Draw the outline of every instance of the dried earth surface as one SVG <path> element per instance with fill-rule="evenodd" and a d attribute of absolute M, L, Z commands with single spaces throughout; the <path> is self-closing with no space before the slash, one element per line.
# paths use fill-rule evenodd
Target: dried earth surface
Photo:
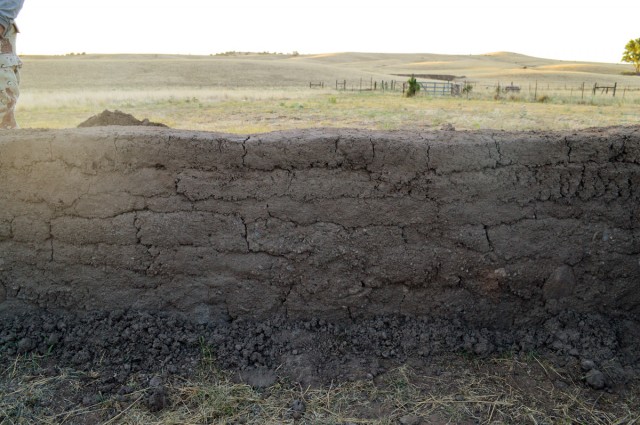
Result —
<path fill-rule="evenodd" d="M 184 405 L 184 386 L 207 364 L 260 392 L 254 403 L 283 385 L 331 389 L 335 383 L 362 382 L 377 388 L 414 388 L 421 401 L 396 400 L 391 405 L 371 396 L 344 419 L 316 420 L 304 392 L 274 416 L 280 421 L 311 423 L 558 423 L 637 423 L 640 365 L 639 237 L 640 131 L 637 127 L 587 130 L 577 133 L 432 132 L 423 134 L 344 131 L 289 132 L 245 137 L 168 130 L 112 128 L 2 133 L 0 145 L 0 422 L 132 423 L 129 413 L 140 408 L 160 423 L 162 412 Z M 203 423 L 267 423 L 257 410 L 247 410 L 242 418 L 217 413 Z M 490 388 L 464 386 L 465 381 L 494 383 Z M 396 380 L 403 367 L 416 372 Z M 47 391 L 36 391 L 34 385 L 48 382 Z"/>
<path fill-rule="evenodd" d="M 8 423 L 37 419 L 43 415 L 71 418 L 70 423 L 93 423 L 114 418 L 127 404 L 138 402 L 145 411 L 158 412 L 172 408 L 179 398 L 179 384 L 197 376 L 204 361 L 213 361 L 218 369 L 231 373 L 235 382 L 241 382 L 261 391 L 286 383 L 303 388 L 324 388 L 344 382 L 367 382 L 385 389 L 397 368 L 408 367 L 417 372 L 409 382 L 417 388 L 422 388 L 424 398 L 449 397 L 452 404 L 474 397 L 464 391 L 474 375 L 504 379 L 528 400 L 546 400 L 548 407 L 529 406 L 547 417 L 563 418 L 556 404 L 561 391 L 578 396 L 581 402 L 618 419 L 640 414 L 628 401 L 637 397 L 640 372 L 640 323 L 632 320 L 615 320 L 596 314 L 562 313 L 548 319 L 540 328 L 524 328 L 501 331 L 479 328 L 461 319 L 379 317 L 336 324 L 322 319 L 292 320 L 277 318 L 262 321 L 244 320 L 204 324 L 196 324 L 182 317 L 166 313 L 119 311 L 76 314 L 36 311 L 0 319 L 0 359 L 4 369 L 0 377 L 0 387 L 5 405 L 0 418 Z M 373 399 L 364 410 L 348 413 L 363 420 L 385 414 L 395 423 L 411 412 L 401 410 L 375 413 L 376 403 Z M 26 376 L 33 380 L 50 380 L 52 384 L 47 393 L 25 395 L 20 389 Z M 432 408 L 432 416 L 417 415 L 418 423 L 449 423 L 452 419 L 445 411 Z M 474 423 L 480 418 L 486 421 L 489 411 L 456 412 L 455 422 L 462 420 Z M 122 405 L 91 414 L 88 407 L 102 404 L 105 400 L 118 401 Z M 14 369 L 19 361 L 27 363 L 27 371 L 17 373 Z M 570 412 L 587 422 L 593 419 L 584 412 Z M 14 406 L 14 411 L 7 411 L 6 405 Z M 509 395 L 505 387 L 502 398 Z"/>

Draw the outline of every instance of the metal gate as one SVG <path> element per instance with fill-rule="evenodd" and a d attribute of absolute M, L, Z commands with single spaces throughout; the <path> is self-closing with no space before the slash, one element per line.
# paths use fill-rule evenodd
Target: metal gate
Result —
<path fill-rule="evenodd" d="M 456 83 L 446 82 L 419 82 L 421 89 L 422 94 L 426 95 L 435 96 L 457 96 L 461 95 L 461 85 Z"/>

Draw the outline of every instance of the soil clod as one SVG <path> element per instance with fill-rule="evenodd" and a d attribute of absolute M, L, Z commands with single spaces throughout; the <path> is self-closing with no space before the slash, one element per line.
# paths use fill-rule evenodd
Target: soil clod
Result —
<path fill-rule="evenodd" d="M 606 379 L 603 373 L 596 369 L 591 369 L 586 375 L 585 379 L 588 385 L 597 390 L 605 389 L 606 384 Z"/>

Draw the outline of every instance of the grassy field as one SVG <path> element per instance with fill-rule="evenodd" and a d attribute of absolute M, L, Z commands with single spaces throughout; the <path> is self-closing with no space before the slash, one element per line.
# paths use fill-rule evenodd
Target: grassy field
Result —
<path fill-rule="evenodd" d="M 18 115 L 21 126 L 27 128 L 72 128 L 89 117 L 106 109 L 123 111 L 177 128 L 247 134 L 294 128 L 327 127 L 353 127 L 384 130 L 407 129 L 437 129 L 448 123 L 461 130 L 485 129 L 520 130 L 553 129 L 575 129 L 598 126 L 635 124 L 639 123 L 640 77 L 623 74 L 632 67 L 623 65 L 567 62 L 533 58 L 511 53 L 499 53 L 476 56 L 459 56 L 416 54 L 370 54 L 345 53 L 307 56 L 244 54 L 220 56 L 100 55 L 76 55 L 56 57 L 25 57 Z M 423 95 L 410 99 L 402 96 L 401 85 L 408 78 L 399 75 L 412 73 L 423 75 L 449 75 L 457 77 L 455 81 L 473 85 L 472 93 L 459 97 L 434 97 Z M 396 81 L 397 91 L 362 90 L 392 80 Z M 596 85 L 617 85 L 616 96 L 591 90 Z M 507 94 L 497 88 L 512 84 L 522 87 L 519 93 Z M 324 88 L 310 88 L 309 83 L 323 81 Z M 336 90 L 336 81 L 345 82 L 347 90 Z"/>

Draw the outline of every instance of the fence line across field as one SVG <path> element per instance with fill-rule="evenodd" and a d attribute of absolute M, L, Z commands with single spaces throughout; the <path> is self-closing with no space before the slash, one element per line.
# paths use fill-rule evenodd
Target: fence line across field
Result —
<path fill-rule="evenodd" d="M 336 80 L 335 85 L 335 89 L 339 91 L 395 91 L 399 85 L 397 80 L 375 80 L 371 78 L 367 80 L 361 78 L 359 81 Z"/>
<path fill-rule="evenodd" d="M 357 81 L 336 80 L 335 85 L 335 89 L 339 91 L 402 91 L 403 94 L 406 90 L 407 81 L 389 80 L 373 80 L 372 78 L 368 80 L 361 79 Z M 441 96 L 461 95 L 462 85 L 458 83 L 446 82 L 427 82 L 423 81 L 418 83 L 421 87 L 420 93 L 426 95 Z M 323 82 L 317 83 L 310 82 L 310 87 L 324 87 Z"/>
<path fill-rule="evenodd" d="M 540 81 L 534 80 L 514 81 L 490 83 L 466 80 L 457 82 L 446 81 L 418 81 L 421 89 L 419 94 L 426 96 L 460 96 L 464 90 L 480 94 L 484 92 L 495 94 L 498 98 L 503 95 L 514 96 L 527 96 L 537 100 L 542 96 L 552 96 L 556 93 L 562 96 L 568 94 L 569 98 L 574 99 L 578 98 L 582 100 L 586 98 L 607 97 L 624 99 L 630 95 L 640 93 L 640 86 L 634 86 L 608 82 L 604 83 L 595 81 L 569 84 L 562 81 Z M 408 82 L 404 80 L 375 80 L 371 77 L 355 80 L 335 79 L 335 90 L 342 91 L 364 92 L 369 91 L 388 91 L 405 92 Z M 331 84 L 327 85 L 324 81 L 309 81 L 309 88 L 330 88 Z"/>
<path fill-rule="evenodd" d="M 583 82 L 579 85 L 572 85 L 562 82 L 549 82 L 527 81 L 525 85 L 515 83 L 505 84 L 498 82 L 494 84 L 468 82 L 475 88 L 482 88 L 493 91 L 498 89 L 502 92 L 521 92 L 526 87 L 529 94 L 533 93 L 534 97 L 538 93 L 561 92 L 580 93 L 581 98 L 590 93 L 592 96 L 601 95 L 608 95 L 615 97 L 618 92 L 622 91 L 623 95 L 630 92 L 640 92 L 640 86 L 620 85 L 616 82 L 603 84 L 598 82 L 589 83 Z"/>

